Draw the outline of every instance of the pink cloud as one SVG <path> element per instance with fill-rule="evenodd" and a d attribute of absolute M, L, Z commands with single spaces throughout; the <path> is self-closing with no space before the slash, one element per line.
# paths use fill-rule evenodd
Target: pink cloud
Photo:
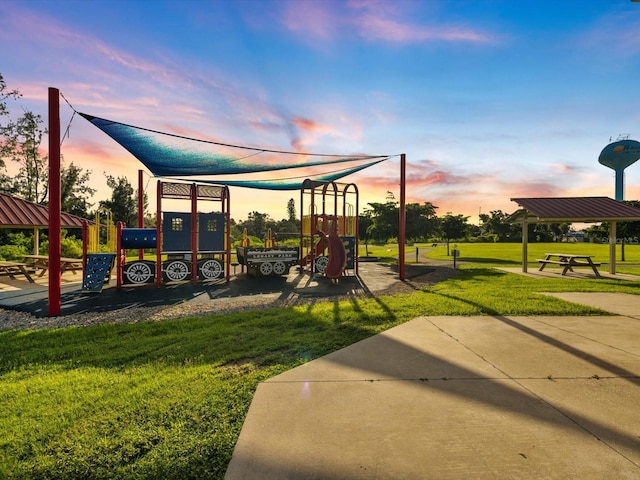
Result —
<path fill-rule="evenodd" d="M 616 65 L 616 60 L 635 58 L 640 50 L 640 22 L 637 15 L 640 11 L 640 6 L 634 3 L 632 8 L 636 10 L 636 15 L 631 15 L 627 12 L 621 12 L 603 17 L 588 30 L 581 34 L 576 40 L 580 48 L 591 51 L 600 51 L 606 53 L 605 57 L 614 69 Z"/>
<path fill-rule="evenodd" d="M 292 122 L 295 126 L 303 130 L 312 131 L 318 131 L 325 129 L 321 125 L 314 121 L 306 118 L 298 117 L 293 117 Z"/>
<path fill-rule="evenodd" d="M 489 43 L 495 40 L 492 35 L 464 25 L 420 24 L 413 23 L 410 19 L 411 12 L 406 11 L 407 3 L 382 0 L 354 0 L 346 3 L 336 2 L 321 2 L 310 0 L 296 0 L 288 3 L 282 17 L 282 23 L 289 30 L 323 42 L 334 40 L 339 35 L 345 35 L 352 32 L 369 41 L 381 41 L 398 44 L 421 43 L 428 41 L 464 42 L 468 43 Z"/>
<path fill-rule="evenodd" d="M 76 139 L 74 136 L 73 141 L 65 142 L 62 149 L 65 156 L 76 158 L 98 158 L 103 159 L 111 156 L 112 152 L 103 143 L 99 143 L 95 141 L 83 139 Z"/>
<path fill-rule="evenodd" d="M 357 27 L 362 37 L 372 40 L 381 40 L 396 43 L 420 43 L 425 41 L 436 40 L 455 42 L 488 43 L 493 39 L 488 35 L 460 25 L 444 26 L 415 25 L 404 18 L 405 14 L 398 6 L 402 4 L 382 1 L 353 1 L 349 5 L 361 15 L 355 15 L 352 21 Z"/>
<path fill-rule="evenodd" d="M 561 196 L 565 195 L 565 192 L 553 183 L 551 183 L 540 181 L 533 181 L 529 182 L 524 182 L 508 184 L 510 197 L 521 197 L 525 198 L 530 197 L 548 197 Z"/>
<path fill-rule="evenodd" d="M 322 40 L 331 40 L 335 34 L 336 29 L 340 27 L 341 22 L 329 9 L 329 3 L 311 0 L 296 0 L 289 3 L 284 13 L 281 21 L 288 30 Z"/>

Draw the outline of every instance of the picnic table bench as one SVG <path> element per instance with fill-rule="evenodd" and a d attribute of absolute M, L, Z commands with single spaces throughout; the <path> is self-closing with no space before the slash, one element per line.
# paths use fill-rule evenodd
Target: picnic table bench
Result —
<path fill-rule="evenodd" d="M 24 261 L 26 262 L 32 267 L 41 270 L 39 277 L 41 277 L 49 270 L 49 257 L 46 255 L 26 255 Z M 82 270 L 82 259 L 61 257 L 60 260 L 60 266 L 61 274 L 67 271 L 71 271 L 74 275 L 77 270 Z"/>
<path fill-rule="evenodd" d="M 27 269 L 30 265 L 26 263 L 22 262 L 0 261 L 0 274 L 4 273 L 8 275 L 11 279 L 15 280 L 15 275 L 24 275 L 30 283 L 34 283 L 34 281 Z"/>
<path fill-rule="evenodd" d="M 592 256 L 588 255 L 567 254 L 559 253 L 547 253 L 545 259 L 540 259 L 536 260 L 541 264 L 539 271 L 542 271 L 547 264 L 559 265 L 563 267 L 562 275 L 564 276 L 568 272 L 574 272 L 573 267 L 590 267 L 597 278 L 602 278 L 597 268 L 602 263 L 596 263 L 592 261 Z"/>

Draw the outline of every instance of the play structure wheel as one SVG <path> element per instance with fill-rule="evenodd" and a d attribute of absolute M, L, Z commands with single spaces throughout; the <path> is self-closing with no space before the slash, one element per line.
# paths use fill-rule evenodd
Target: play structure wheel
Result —
<path fill-rule="evenodd" d="M 326 256 L 321 256 L 316 258 L 315 263 L 315 268 L 316 272 L 322 274 L 324 273 L 326 268 L 329 261 L 328 257 Z"/>
<path fill-rule="evenodd" d="M 151 279 L 152 275 L 152 271 L 150 267 L 147 263 L 141 262 L 133 262 L 127 269 L 125 274 L 128 281 L 133 284 L 140 284 L 147 283 Z"/>
<path fill-rule="evenodd" d="M 276 275 L 282 275 L 286 272 L 287 268 L 284 262 L 278 261 L 273 264 L 273 273 Z"/>
<path fill-rule="evenodd" d="M 165 269 L 165 274 L 168 281 L 181 281 L 187 278 L 189 272 L 189 268 L 186 262 L 179 260 L 175 260 L 177 261 L 172 261 L 166 264 Z"/>
<path fill-rule="evenodd" d="M 210 259 L 203 262 L 200 268 L 200 271 L 203 278 L 208 280 L 211 279 L 216 279 L 222 276 L 224 271 L 222 263 L 218 260 L 214 259 Z"/>
<path fill-rule="evenodd" d="M 262 263 L 261 263 L 259 268 L 261 276 L 268 276 L 272 274 L 273 270 L 273 264 L 268 262 L 264 262 Z"/>

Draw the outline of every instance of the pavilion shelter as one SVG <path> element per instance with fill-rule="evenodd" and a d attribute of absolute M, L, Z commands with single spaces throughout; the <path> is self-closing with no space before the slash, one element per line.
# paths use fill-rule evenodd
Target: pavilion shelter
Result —
<path fill-rule="evenodd" d="M 548 197 L 546 198 L 510 198 L 522 208 L 507 217 L 508 223 L 522 223 L 522 271 L 527 273 L 528 243 L 528 225 L 532 223 L 595 223 L 606 222 L 610 224 L 609 235 L 609 274 L 616 274 L 616 223 L 622 221 L 640 221 L 640 209 L 607 197 Z"/>
<path fill-rule="evenodd" d="M 40 230 L 49 228 L 49 209 L 45 206 L 24 200 L 5 193 L 0 193 L 0 228 L 9 229 L 15 229 L 34 230 L 34 255 L 39 255 L 39 234 Z M 82 229 L 83 222 L 88 221 L 83 218 L 63 212 L 61 215 L 61 226 L 64 228 L 73 228 Z"/>

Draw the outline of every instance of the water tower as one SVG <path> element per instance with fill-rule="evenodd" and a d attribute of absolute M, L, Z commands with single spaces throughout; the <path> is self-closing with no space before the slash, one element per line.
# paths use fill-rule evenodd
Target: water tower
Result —
<path fill-rule="evenodd" d="M 608 167 L 615 171 L 615 200 L 619 201 L 624 200 L 624 170 L 629 166 L 636 162 L 640 157 L 640 142 L 628 139 L 622 139 L 609 144 L 601 152 L 598 159 L 599 163 Z"/>

